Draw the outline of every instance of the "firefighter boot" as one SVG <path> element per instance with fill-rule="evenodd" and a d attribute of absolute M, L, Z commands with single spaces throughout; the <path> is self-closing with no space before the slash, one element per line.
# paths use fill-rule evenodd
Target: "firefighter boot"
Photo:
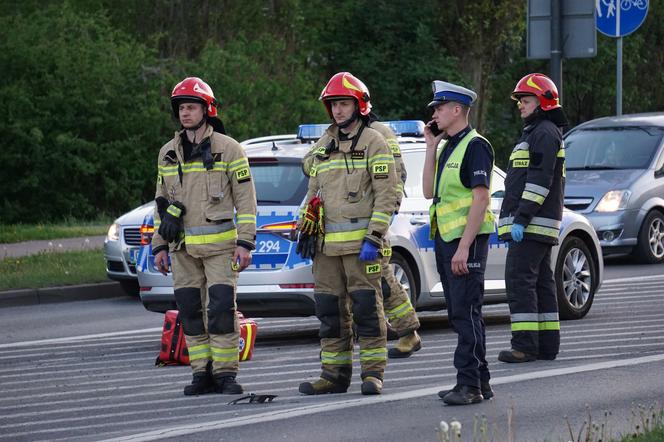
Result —
<path fill-rule="evenodd" d="M 406 358 L 410 356 L 415 352 L 421 349 L 421 339 L 415 330 L 412 333 L 401 337 L 393 349 L 389 349 L 388 354 L 388 358 Z"/>
<path fill-rule="evenodd" d="M 538 358 L 536 356 L 516 350 L 512 349 L 512 350 L 501 351 L 498 356 L 498 360 L 503 362 L 512 363 L 518 363 L 534 361 Z"/>
<path fill-rule="evenodd" d="M 481 386 L 480 389 L 484 400 L 488 400 L 492 398 L 494 395 L 494 393 L 491 386 L 489 382 L 481 382 Z M 443 390 L 439 392 L 438 391 L 438 395 L 441 399 L 443 398 L 449 393 L 454 390 Z"/>
<path fill-rule="evenodd" d="M 454 388 L 445 394 L 442 399 L 447 405 L 467 405 L 482 402 L 483 396 L 479 388 L 466 385 L 461 385 L 457 384 Z"/>
<path fill-rule="evenodd" d="M 215 387 L 215 391 L 220 394 L 243 394 L 243 387 L 238 383 L 233 375 L 223 374 L 225 375 L 217 375 L 213 378 Z"/>
<path fill-rule="evenodd" d="M 363 380 L 361 387 L 361 391 L 363 395 L 374 395 L 381 394 L 383 385 L 383 381 L 375 377 L 371 376 L 366 376 Z"/>
<path fill-rule="evenodd" d="M 213 380 L 210 375 L 207 371 L 203 372 L 198 372 L 193 374 L 193 379 L 191 384 L 184 387 L 184 395 L 200 395 L 204 394 L 211 393 L 215 390 L 215 386 Z"/>
<path fill-rule="evenodd" d="M 299 392 L 306 395 L 315 395 L 333 393 L 346 393 L 349 386 L 348 384 L 336 383 L 323 378 L 321 378 L 314 382 L 304 382 L 299 385 Z"/>

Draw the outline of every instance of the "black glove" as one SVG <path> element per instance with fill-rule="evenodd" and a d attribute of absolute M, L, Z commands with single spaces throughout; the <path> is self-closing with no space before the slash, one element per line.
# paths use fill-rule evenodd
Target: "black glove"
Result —
<path fill-rule="evenodd" d="M 296 252 L 304 259 L 312 259 L 315 257 L 317 244 L 317 235 L 313 235 L 305 234 L 300 232 L 298 236 L 298 240 L 296 248 Z"/>
<path fill-rule="evenodd" d="M 165 198 L 160 196 L 155 199 L 158 214 L 159 214 L 160 219 L 163 219 L 165 211 L 170 204 L 168 200 Z"/>
<path fill-rule="evenodd" d="M 186 215 L 186 209 L 183 204 L 177 201 L 173 201 L 163 212 L 162 216 L 160 212 L 161 222 L 158 232 L 161 237 L 168 242 L 174 242 L 178 240 L 183 230 L 182 216 Z"/>

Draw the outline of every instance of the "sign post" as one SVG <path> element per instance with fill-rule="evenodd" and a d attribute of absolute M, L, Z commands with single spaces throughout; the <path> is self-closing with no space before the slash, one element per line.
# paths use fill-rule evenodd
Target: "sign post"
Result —
<path fill-rule="evenodd" d="M 617 38 L 616 45 L 617 54 L 616 63 L 616 115 L 622 115 L 622 61 L 623 37 L 632 33 L 642 24 L 647 15 L 649 4 L 649 0 L 596 0 L 596 27 L 601 33 L 610 37 Z"/>

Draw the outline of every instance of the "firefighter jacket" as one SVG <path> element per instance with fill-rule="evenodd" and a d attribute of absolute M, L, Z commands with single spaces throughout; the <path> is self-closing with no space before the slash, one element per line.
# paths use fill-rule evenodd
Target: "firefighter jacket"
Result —
<path fill-rule="evenodd" d="M 182 131 L 176 132 L 175 137 L 160 149 L 158 160 L 158 172 L 156 197 L 164 197 L 171 202 L 179 200 L 185 207 L 187 212 L 183 215 L 184 233 L 181 239 L 170 244 L 170 251 L 179 250 L 184 243 L 188 253 L 194 257 L 201 258 L 219 254 L 232 250 L 239 245 L 251 250 L 255 249 L 256 215 L 256 196 L 248 161 L 240 144 L 230 137 L 213 131 L 209 126 L 202 139 L 209 137 L 212 161 L 206 166 L 202 155 L 194 156 L 185 163 L 181 138 Z M 160 221 L 157 208 L 155 208 L 155 233 L 152 240 L 153 250 L 166 247 L 166 242 L 157 232 Z"/>
<path fill-rule="evenodd" d="M 368 126 L 380 133 L 385 139 L 389 148 L 393 154 L 395 165 L 395 170 L 398 180 L 396 188 L 397 194 L 397 204 L 395 212 L 398 210 L 404 195 L 404 187 L 407 177 L 407 173 L 398 142 L 397 137 L 390 127 L 377 121 L 373 121 Z M 313 147 L 303 158 L 303 170 L 306 176 L 309 176 L 309 169 L 311 168 L 317 147 Z"/>
<path fill-rule="evenodd" d="M 382 135 L 361 123 L 340 142 L 339 129 L 335 123 L 329 127 L 326 132 L 314 145 L 314 157 L 308 174 L 310 178 L 306 201 L 317 195 L 322 198 L 324 213 L 324 233 L 318 247 L 328 256 L 336 256 L 359 253 L 363 241 L 368 240 L 381 249 L 383 243 L 382 239 L 387 231 L 398 200 L 397 190 L 397 180 L 394 157 Z"/>
<path fill-rule="evenodd" d="M 511 229 L 513 224 L 525 225 L 524 238 L 557 245 L 563 210 L 565 176 L 564 155 L 564 148 L 561 129 L 543 116 L 525 126 L 521 137 L 510 155 L 505 182 L 505 194 L 502 204 L 499 221 L 499 235 L 502 240 L 511 240 Z"/>
<path fill-rule="evenodd" d="M 435 198 L 429 210 L 430 224 L 430 239 L 434 238 L 437 231 L 444 241 L 449 242 L 462 237 L 467 223 L 467 219 L 473 200 L 472 189 L 464 186 L 461 180 L 461 165 L 470 141 L 477 137 L 483 139 L 492 150 L 490 143 L 473 128 L 460 140 L 445 163 L 440 177 L 438 177 L 438 163 L 448 141 L 443 141 L 438 149 L 436 157 L 436 170 L 434 178 L 434 192 Z M 486 210 L 478 234 L 490 234 L 495 232 L 495 218 L 489 205 Z"/>

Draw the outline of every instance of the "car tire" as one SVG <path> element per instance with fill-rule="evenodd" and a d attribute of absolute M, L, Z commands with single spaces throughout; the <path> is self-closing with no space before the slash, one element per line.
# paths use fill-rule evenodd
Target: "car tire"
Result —
<path fill-rule="evenodd" d="M 648 264 L 654 264 L 664 261 L 664 215 L 657 210 L 652 210 L 646 216 L 641 226 L 638 236 L 637 245 L 632 253 L 633 257 L 641 263 Z"/>
<path fill-rule="evenodd" d="M 134 297 L 138 297 L 139 295 L 139 286 L 137 280 L 121 280 L 120 282 L 119 280 L 122 290 L 128 295 Z"/>
<path fill-rule="evenodd" d="M 416 307 L 417 299 L 419 295 L 415 278 L 413 273 L 406 259 L 401 256 L 400 254 L 395 252 L 392 256 L 390 262 L 398 282 L 400 282 L 408 294 L 412 305 Z"/>
<path fill-rule="evenodd" d="M 560 319 L 581 319 L 587 314 L 591 307 L 594 297 L 598 277 L 595 262 L 587 246 L 580 238 L 571 236 L 565 239 L 559 250 L 554 276 L 556 283 L 559 312 Z"/>

